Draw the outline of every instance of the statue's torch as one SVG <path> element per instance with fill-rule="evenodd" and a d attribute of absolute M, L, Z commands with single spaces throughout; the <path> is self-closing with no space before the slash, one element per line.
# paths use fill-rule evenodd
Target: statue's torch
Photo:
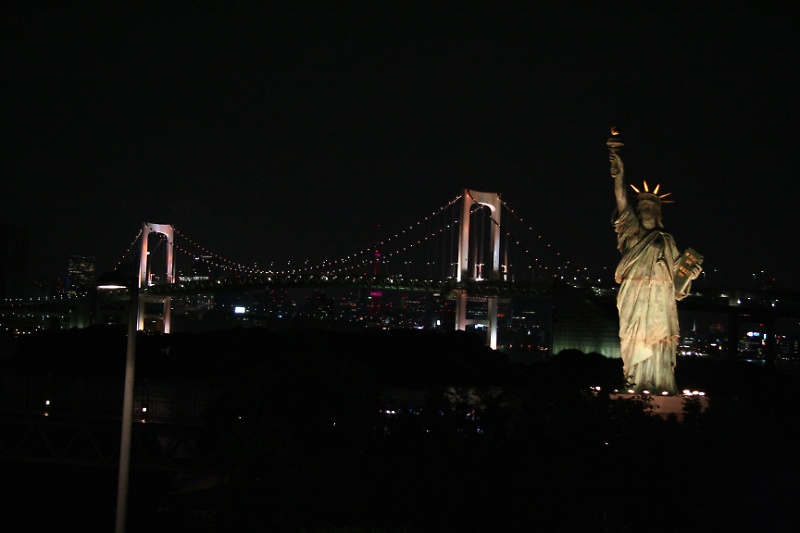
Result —
<path fill-rule="evenodd" d="M 619 170 L 615 156 L 617 153 L 624 145 L 622 141 L 618 129 L 615 127 L 611 127 L 611 137 L 608 138 L 606 144 L 610 152 L 611 166 L 611 177 L 616 178 Z"/>

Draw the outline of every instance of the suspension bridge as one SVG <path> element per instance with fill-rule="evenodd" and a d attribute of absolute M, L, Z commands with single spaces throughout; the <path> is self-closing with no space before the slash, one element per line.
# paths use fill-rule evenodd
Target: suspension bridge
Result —
<path fill-rule="evenodd" d="M 336 258 L 296 263 L 283 269 L 263 269 L 241 263 L 213 252 L 171 225 L 145 222 L 118 264 L 118 268 L 134 279 L 142 297 L 139 330 L 144 328 L 144 310 L 146 303 L 163 303 L 160 319 L 164 333 L 170 332 L 170 300 L 176 296 L 230 290 L 256 290 L 297 287 L 366 289 L 376 296 L 387 290 L 417 291 L 444 294 L 455 301 L 455 328 L 461 330 L 477 325 L 484 327 L 487 333 L 487 345 L 497 347 L 497 300 L 520 295 L 541 296 L 548 295 L 554 278 L 572 274 L 586 277 L 587 269 L 575 268 L 503 200 L 499 193 L 463 189 L 459 195 L 420 220 L 358 251 Z M 468 309 L 480 301 L 486 306 L 480 317 L 469 316 Z M 177 269 L 182 257 L 185 267 Z"/>

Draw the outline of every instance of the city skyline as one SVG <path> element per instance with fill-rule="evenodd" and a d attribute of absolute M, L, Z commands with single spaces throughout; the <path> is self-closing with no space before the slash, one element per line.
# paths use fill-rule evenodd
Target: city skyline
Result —
<path fill-rule="evenodd" d="M 679 6 L 617 6 L 546 12 L 438 13 L 385 10 L 277 13 L 259 9 L 116 13 L 16 7 L 5 20 L 3 53 L 9 71 L 5 111 L 11 135 L 2 150 L 6 177 L 0 221 L 30 226 L 32 277 L 57 275 L 71 255 L 96 256 L 98 272 L 115 266 L 144 221 L 172 225 L 223 257 L 258 266 L 335 258 L 370 247 L 379 232 L 395 233 L 458 195 L 462 188 L 499 192 L 534 228 L 574 263 L 597 271 L 614 268 L 619 258 L 610 221 L 614 202 L 605 143 L 611 125 L 619 126 L 627 143 L 622 152 L 630 183 L 659 183 L 677 201 L 664 209 L 664 221 L 682 249 L 691 246 L 705 255 L 707 273 L 734 285 L 748 285 L 752 276 L 775 277 L 778 288 L 799 289 L 794 267 L 797 181 L 791 178 L 797 99 L 790 82 L 796 44 L 789 17 L 777 9 L 682 10 Z"/>

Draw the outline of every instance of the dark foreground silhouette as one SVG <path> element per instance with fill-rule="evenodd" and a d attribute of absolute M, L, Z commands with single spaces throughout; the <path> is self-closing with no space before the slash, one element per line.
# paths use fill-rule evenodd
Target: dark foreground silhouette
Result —
<path fill-rule="evenodd" d="M 677 369 L 678 386 L 707 391 L 711 403 L 706 411 L 687 399 L 683 420 L 649 414 L 647 399 L 612 400 L 607 393 L 621 386 L 621 363 L 600 355 L 566 351 L 535 365 L 509 364 L 503 354 L 491 351 L 467 334 L 405 331 L 364 333 L 310 332 L 272 332 L 240 329 L 189 335 L 140 336 L 137 383 L 201 381 L 209 386 L 195 463 L 178 472 L 134 467 L 131 474 L 129 531 L 306 531 L 310 532 L 537 531 L 791 531 L 800 519 L 795 501 L 800 487 L 800 467 L 792 428 L 798 413 L 797 380 L 771 369 L 742 363 L 680 360 Z M 1 519 L 22 524 L 14 531 L 35 531 L 69 525 L 77 531 L 111 530 L 113 521 L 117 471 L 111 466 L 2 461 L 4 502 Z M 109 413 L 116 412 L 122 385 L 124 338 L 118 331 L 91 329 L 32 337 L 4 356 L 0 370 L 7 390 L 11 381 L 62 383 L 72 380 L 118 382 L 116 401 L 109 401 Z"/>

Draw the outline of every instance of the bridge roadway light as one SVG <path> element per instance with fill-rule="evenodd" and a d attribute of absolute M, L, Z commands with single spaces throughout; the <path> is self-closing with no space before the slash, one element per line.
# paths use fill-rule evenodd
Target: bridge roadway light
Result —
<path fill-rule="evenodd" d="M 130 458 L 135 367 L 137 325 L 139 317 L 139 293 L 138 280 L 134 278 L 128 278 L 113 270 L 98 277 L 97 288 L 103 290 L 127 289 L 129 295 L 128 308 L 128 319 L 126 359 L 121 434 L 116 513 L 115 532 L 121 533 L 125 531 L 126 521 L 130 466 Z"/>

